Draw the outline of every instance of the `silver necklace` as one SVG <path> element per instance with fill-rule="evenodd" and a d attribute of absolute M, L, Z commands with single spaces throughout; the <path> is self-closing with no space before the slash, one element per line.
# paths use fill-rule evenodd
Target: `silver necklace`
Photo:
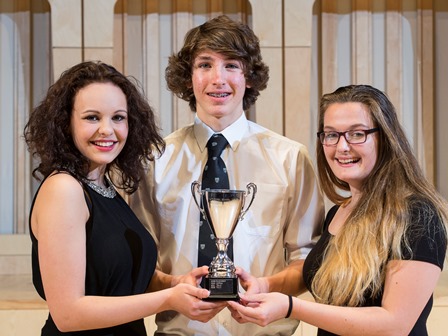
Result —
<path fill-rule="evenodd" d="M 89 180 L 85 179 L 82 180 L 89 186 L 89 187 L 102 196 L 108 198 L 114 198 L 116 195 L 116 191 L 111 182 L 106 178 L 107 182 L 108 180 L 109 187 L 105 188 L 102 187 L 96 184 Z"/>

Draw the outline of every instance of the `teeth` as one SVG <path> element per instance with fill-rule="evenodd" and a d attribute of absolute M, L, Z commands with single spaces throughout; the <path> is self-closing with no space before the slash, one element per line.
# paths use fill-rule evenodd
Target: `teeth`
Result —
<path fill-rule="evenodd" d="M 213 93 L 208 94 L 213 97 L 221 98 L 224 97 L 228 96 L 228 93 L 219 93 L 217 94 Z"/>
<path fill-rule="evenodd" d="M 348 164 L 357 162 L 359 160 L 355 159 L 348 159 L 342 160 L 344 159 L 338 159 L 339 162 L 344 164 Z"/>
<path fill-rule="evenodd" d="M 108 147 L 113 145 L 113 144 L 112 140 L 111 142 L 95 142 L 95 145 L 103 147 Z"/>

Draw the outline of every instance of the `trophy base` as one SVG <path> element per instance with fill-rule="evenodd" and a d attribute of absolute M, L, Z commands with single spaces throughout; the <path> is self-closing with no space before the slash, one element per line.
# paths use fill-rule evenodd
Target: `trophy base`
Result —
<path fill-rule="evenodd" d="M 204 280 L 204 284 L 206 289 L 210 291 L 209 297 L 202 299 L 205 301 L 239 301 L 238 288 L 238 278 L 230 278 L 214 277 L 206 276 Z"/>

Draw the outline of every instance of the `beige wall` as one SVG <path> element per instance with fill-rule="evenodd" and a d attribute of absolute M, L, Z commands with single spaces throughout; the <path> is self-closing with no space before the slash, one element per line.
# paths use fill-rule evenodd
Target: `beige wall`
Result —
<path fill-rule="evenodd" d="M 164 69 L 169 55 L 178 49 L 187 30 L 222 12 L 236 19 L 248 22 L 259 36 L 264 59 L 270 67 L 269 87 L 263 91 L 249 117 L 257 122 L 308 146 L 310 152 L 314 153 L 317 105 L 321 94 L 351 83 L 369 83 L 386 91 L 396 106 L 422 166 L 444 196 L 448 197 L 448 154 L 442 146 L 447 143 L 446 121 L 448 62 L 445 56 L 448 48 L 445 36 L 448 29 L 447 2 L 442 0 L 354 0 L 193 0 L 99 0 L 95 1 L 77 0 L 0 0 L 1 53 L 0 58 L 0 100 L 2 119 L 0 126 L 0 233 L 26 233 L 28 211 L 32 195 L 37 185 L 30 175 L 31 160 L 20 137 L 30 109 L 40 100 L 48 86 L 66 68 L 82 60 L 101 59 L 114 65 L 126 74 L 136 77 L 142 84 L 151 103 L 158 112 L 164 135 L 192 121 L 193 115 L 184 101 L 172 97 L 164 82 Z"/>
<path fill-rule="evenodd" d="M 260 38 L 263 57 L 270 67 L 271 78 L 268 88 L 262 93 L 250 118 L 280 133 L 304 143 L 313 151 L 318 97 L 323 93 L 349 83 L 372 83 L 384 89 L 396 104 L 422 164 L 444 196 L 448 198 L 448 153 L 445 148 L 448 143 L 448 115 L 445 110 L 448 105 L 448 63 L 445 56 L 448 52 L 448 3 L 444 0 L 378 0 L 374 1 L 358 0 L 222 0 L 218 1 L 202 0 L 94 0 L 0 0 L 0 113 L 2 117 L 0 125 L 0 232 L 23 233 L 18 235 L 0 235 L 0 276 L 25 278 L 25 288 L 15 292 L 0 286 L 0 324 L 8 335 L 32 335 L 42 323 L 46 312 L 30 285 L 29 238 L 27 234 L 27 215 L 32 194 L 36 187 L 30 176 L 31 158 L 27 155 L 20 136 L 30 108 L 38 102 L 51 82 L 66 68 L 84 59 L 101 59 L 114 65 L 126 74 L 134 76 L 141 81 L 153 106 L 157 109 L 165 134 L 191 121 L 192 116 L 186 103 L 173 98 L 165 87 L 163 75 L 167 55 L 178 49 L 186 30 L 221 12 L 249 23 Z M 435 307 L 430 319 L 430 335 L 444 335 L 448 310 L 448 281 L 446 270 L 436 292 Z M 309 336 L 315 329 L 303 324 L 300 332 Z M 407 41 L 404 36 L 412 36 L 413 40 Z"/>

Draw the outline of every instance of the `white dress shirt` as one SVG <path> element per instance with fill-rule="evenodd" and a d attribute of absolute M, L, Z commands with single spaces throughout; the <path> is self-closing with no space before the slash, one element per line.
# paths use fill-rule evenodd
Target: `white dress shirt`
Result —
<path fill-rule="evenodd" d="M 324 207 L 311 160 L 305 146 L 247 120 L 243 112 L 240 118 L 221 132 L 230 144 L 221 155 L 226 165 L 229 177 L 230 189 L 246 190 L 246 185 L 251 182 L 256 183 L 257 191 L 253 204 L 242 221 L 238 223 L 233 235 L 234 263 L 257 277 L 268 276 L 279 272 L 292 261 L 305 258 L 320 232 L 324 214 Z M 166 137 L 166 151 L 149 168 L 147 177 L 138 190 L 130 199 L 130 205 L 142 222 L 151 232 L 159 248 L 158 267 L 165 273 L 176 275 L 185 274 L 197 267 L 199 224 L 199 211 L 192 197 L 191 188 L 192 181 L 201 181 L 202 172 L 207 159 L 206 143 L 214 132 L 196 117 L 195 123 L 178 130 Z M 157 315 L 158 332 L 162 335 L 252 335 L 292 335 L 300 322 L 292 319 L 284 319 L 263 328 L 253 324 L 240 324 L 233 320 L 228 309 L 224 309 L 208 323 L 193 321 L 175 312 L 164 312 Z"/>

